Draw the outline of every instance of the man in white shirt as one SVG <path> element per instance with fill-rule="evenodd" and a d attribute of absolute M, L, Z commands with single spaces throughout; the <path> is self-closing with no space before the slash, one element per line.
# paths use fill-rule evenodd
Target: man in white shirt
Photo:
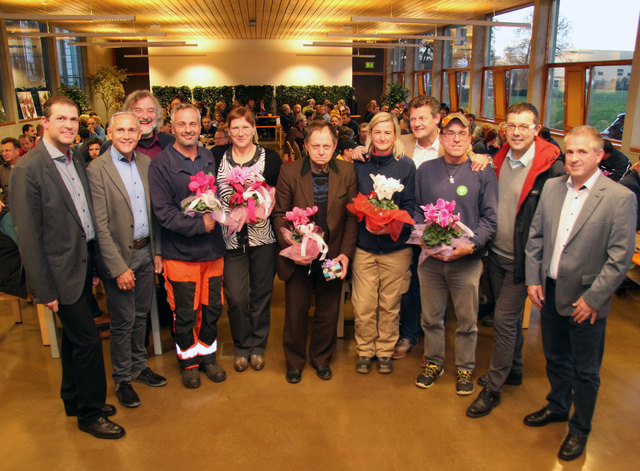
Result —
<path fill-rule="evenodd" d="M 565 137 L 567 176 L 549 180 L 542 191 L 539 204 L 532 222 L 526 247 L 526 282 L 529 298 L 541 311 L 541 330 L 547 375 L 551 387 L 545 407 L 525 417 L 524 424 L 534 427 L 567 421 L 572 404 L 575 410 L 569 421 L 569 431 L 558 453 L 559 459 L 572 460 L 582 455 L 590 431 L 600 379 L 599 374 L 604 348 L 606 319 L 610 309 L 613 295 L 628 271 L 634 251 L 637 203 L 633 193 L 602 175 L 598 166 L 603 156 L 603 141 L 598 131 L 590 126 L 579 126 L 571 130 Z"/>

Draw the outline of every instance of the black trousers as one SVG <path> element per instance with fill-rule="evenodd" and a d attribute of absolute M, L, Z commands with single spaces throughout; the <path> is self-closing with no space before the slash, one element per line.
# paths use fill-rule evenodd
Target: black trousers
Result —
<path fill-rule="evenodd" d="M 61 342 L 61 351 L 62 373 L 61 395 L 67 414 L 73 415 L 77 413 L 78 423 L 89 423 L 101 416 L 106 397 L 106 381 L 102 347 L 102 343 L 95 323 L 91 309 L 93 266 L 88 262 L 87 274 L 84 287 L 80 297 L 74 304 L 63 304 L 59 305 L 58 315 L 63 327 Z"/>
<path fill-rule="evenodd" d="M 329 281 L 325 281 L 322 271 L 318 269 L 312 270 L 310 274 L 308 267 L 298 266 L 290 278 L 285 283 L 285 318 L 283 340 L 283 345 L 288 369 L 302 369 L 306 361 L 306 356 L 308 312 L 312 295 L 315 291 L 316 307 L 313 320 L 309 350 L 310 363 L 313 367 L 328 366 L 332 354 L 335 348 L 337 335 L 337 322 L 339 314 L 339 306 L 343 280 L 337 279 Z"/>

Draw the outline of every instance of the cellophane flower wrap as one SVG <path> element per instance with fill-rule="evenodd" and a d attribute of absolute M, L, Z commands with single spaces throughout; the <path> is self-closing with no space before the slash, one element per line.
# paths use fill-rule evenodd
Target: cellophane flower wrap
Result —
<path fill-rule="evenodd" d="M 424 211 L 425 224 L 416 224 L 408 242 L 414 244 L 421 245 L 423 249 L 419 258 L 419 264 L 431 255 L 441 254 L 446 261 L 453 255 L 455 249 L 471 245 L 470 238 L 474 235 L 473 231 L 461 222 L 459 213 L 454 214 L 456 201 L 449 202 L 439 198 L 435 204 L 429 204 L 419 207 Z"/>
<path fill-rule="evenodd" d="M 224 209 L 220 201 L 216 195 L 217 188 L 215 184 L 215 176 L 201 171 L 190 177 L 189 189 L 196 194 L 186 198 L 181 201 L 181 207 L 184 214 L 193 218 L 197 214 L 204 214 L 208 213 L 218 222 L 224 224 L 226 219 Z"/>
<path fill-rule="evenodd" d="M 234 192 L 229 201 L 229 211 L 226 224 L 227 230 L 227 235 L 240 231 L 244 224 L 254 224 L 269 217 L 273 209 L 275 193 L 275 188 L 266 184 L 257 164 L 249 167 L 239 166 L 233 167 L 226 175 L 227 182 L 232 186 Z"/>
<path fill-rule="evenodd" d="M 328 247 L 323 238 L 323 230 L 310 221 L 310 217 L 314 215 L 318 210 L 317 205 L 311 208 L 302 209 L 298 207 L 294 207 L 291 211 L 286 212 L 284 218 L 292 223 L 293 230 L 285 228 L 280 228 L 283 236 L 290 246 L 280 251 L 280 255 L 295 261 L 306 262 L 315 259 L 320 255 L 320 260 L 324 260 L 328 251 Z"/>
<path fill-rule="evenodd" d="M 402 231 L 404 224 L 416 224 L 407 211 L 399 209 L 392 199 L 393 193 L 402 191 L 404 187 L 399 180 L 392 178 L 388 178 L 379 174 L 377 175 L 369 174 L 373 181 L 374 190 L 365 196 L 361 193 L 347 205 L 347 209 L 356 215 L 359 221 L 365 220 L 366 227 L 371 230 L 378 231 L 382 230 L 386 225 L 389 230 L 389 234 L 394 241 L 397 241 Z"/>

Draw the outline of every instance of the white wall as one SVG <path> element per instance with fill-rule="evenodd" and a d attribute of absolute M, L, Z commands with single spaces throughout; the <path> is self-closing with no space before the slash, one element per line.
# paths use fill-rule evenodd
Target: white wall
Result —
<path fill-rule="evenodd" d="M 351 54 L 351 48 L 321 48 L 303 47 L 305 40 L 195 40 L 183 39 L 188 43 L 197 43 L 199 47 L 173 48 L 149 48 L 149 54 L 181 54 L 206 53 L 206 57 L 167 57 L 149 58 L 150 86 L 184 85 L 191 86 L 258 85 L 352 85 L 352 57 L 322 57 L 296 56 L 296 53 L 326 53 Z"/>

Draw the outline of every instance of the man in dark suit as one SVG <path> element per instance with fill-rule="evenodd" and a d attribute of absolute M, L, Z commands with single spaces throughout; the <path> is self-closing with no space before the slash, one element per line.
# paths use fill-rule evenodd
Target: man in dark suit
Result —
<path fill-rule="evenodd" d="M 59 315 L 63 328 L 61 345 L 62 377 L 61 394 L 67 415 L 77 416 L 80 429 L 99 438 L 121 438 L 125 433 L 124 429 L 107 418 L 115 413 L 115 407 L 105 404 L 106 382 L 101 341 L 90 310 L 90 301 L 96 248 L 92 206 L 84 161 L 69 150 L 78 130 L 78 109 L 74 102 L 63 96 L 54 96 L 43 105 L 42 124 L 45 130 L 42 142 L 20 160 L 13 170 L 11 176 L 12 204 L 19 249 L 26 272 L 29 290 L 34 296 L 34 302 L 44 305 Z"/>
<path fill-rule="evenodd" d="M 111 148 L 96 159 L 87 169 L 95 215 L 95 227 L 99 244 L 108 306 L 111 317 L 110 351 L 117 398 L 123 406 L 132 408 L 140 406 L 140 399 L 130 383 L 135 381 L 154 387 L 164 386 L 167 382 L 165 378 L 153 372 L 147 365 L 145 338 L 147 319 L 151 306 L 155 281 L 154 272 L 161 273 L 162 265 L 158 244 L 155 244 L 148 181 L 149 157 L 135 149 L 141 134 L 140 125 L 136 116 L 132 112 L 122 111 L 112 116 L 109 128 L 112 144 Z"/>
<path fill-rule="evenodd" d="M 531 224 L 526 250 L 526 282 L 529 298 L 541 311 L 541 328 L 544 354 L 547 361 L 546 369 L 551 388 L 544 408 L 525 417 L 524 424 L 534 427 L 566 421 L 573 402 L 574 413 L 569 422 L 569 431 L 557 456 L 564 460 L 573 460 L 582 454 L 591 426 L 600 379 L 599 374 L 604 348 L 606 319 L 610 309 L 613 295 L 628 271 L 634 251 L 636 219 L 636 200 L 631 191 L 603 176 L 598 166 L 603 156 L 603 141 L 598 131 L 590 126 L 579 126 L 571 130 L 565 137 L 566 168 L 569 175 L 551 179 L 544 186 L 536 212 Z"/>
<path fill-rule="evenodd" d="M 289 222 L 284 219 L 285 213 L 296 207 L 303 209 L 318 206 L 314 222 L 324 231 L 324 239 L 328 246 L 327 258 L 337 260 L 342 266 L 342 276 L 338 279 L 325 281 L 319 260 L 295 263 L 282 255 L 277 258 L 277 274 L 285 283 L 285 319 L 283 343 L 287 366 L 286 380 L 292 383 L 299 383 L 306 358 L 307 321 L 311 295 L 316 292 L 316 307 L 309 349 L 310 362 L 321 379 L 328 380 L 333 376 L 328 363 L 336 345 L 336 332 L 342 283 L 355 250 L 358 232 L 357 218 L 345 208 L 357 194 L 357 184 L 353 164 L 335 159 L 333 155 L 337 142 L 337 136 L 327 121 L 313 121 L 306 129 L 305 146 L 309 157 L 282 166 L 278 181 L 272 222 L 280 248 L 284 250 L 289 244 L 285 241 L 281 228 L 289 228 Z"/>

